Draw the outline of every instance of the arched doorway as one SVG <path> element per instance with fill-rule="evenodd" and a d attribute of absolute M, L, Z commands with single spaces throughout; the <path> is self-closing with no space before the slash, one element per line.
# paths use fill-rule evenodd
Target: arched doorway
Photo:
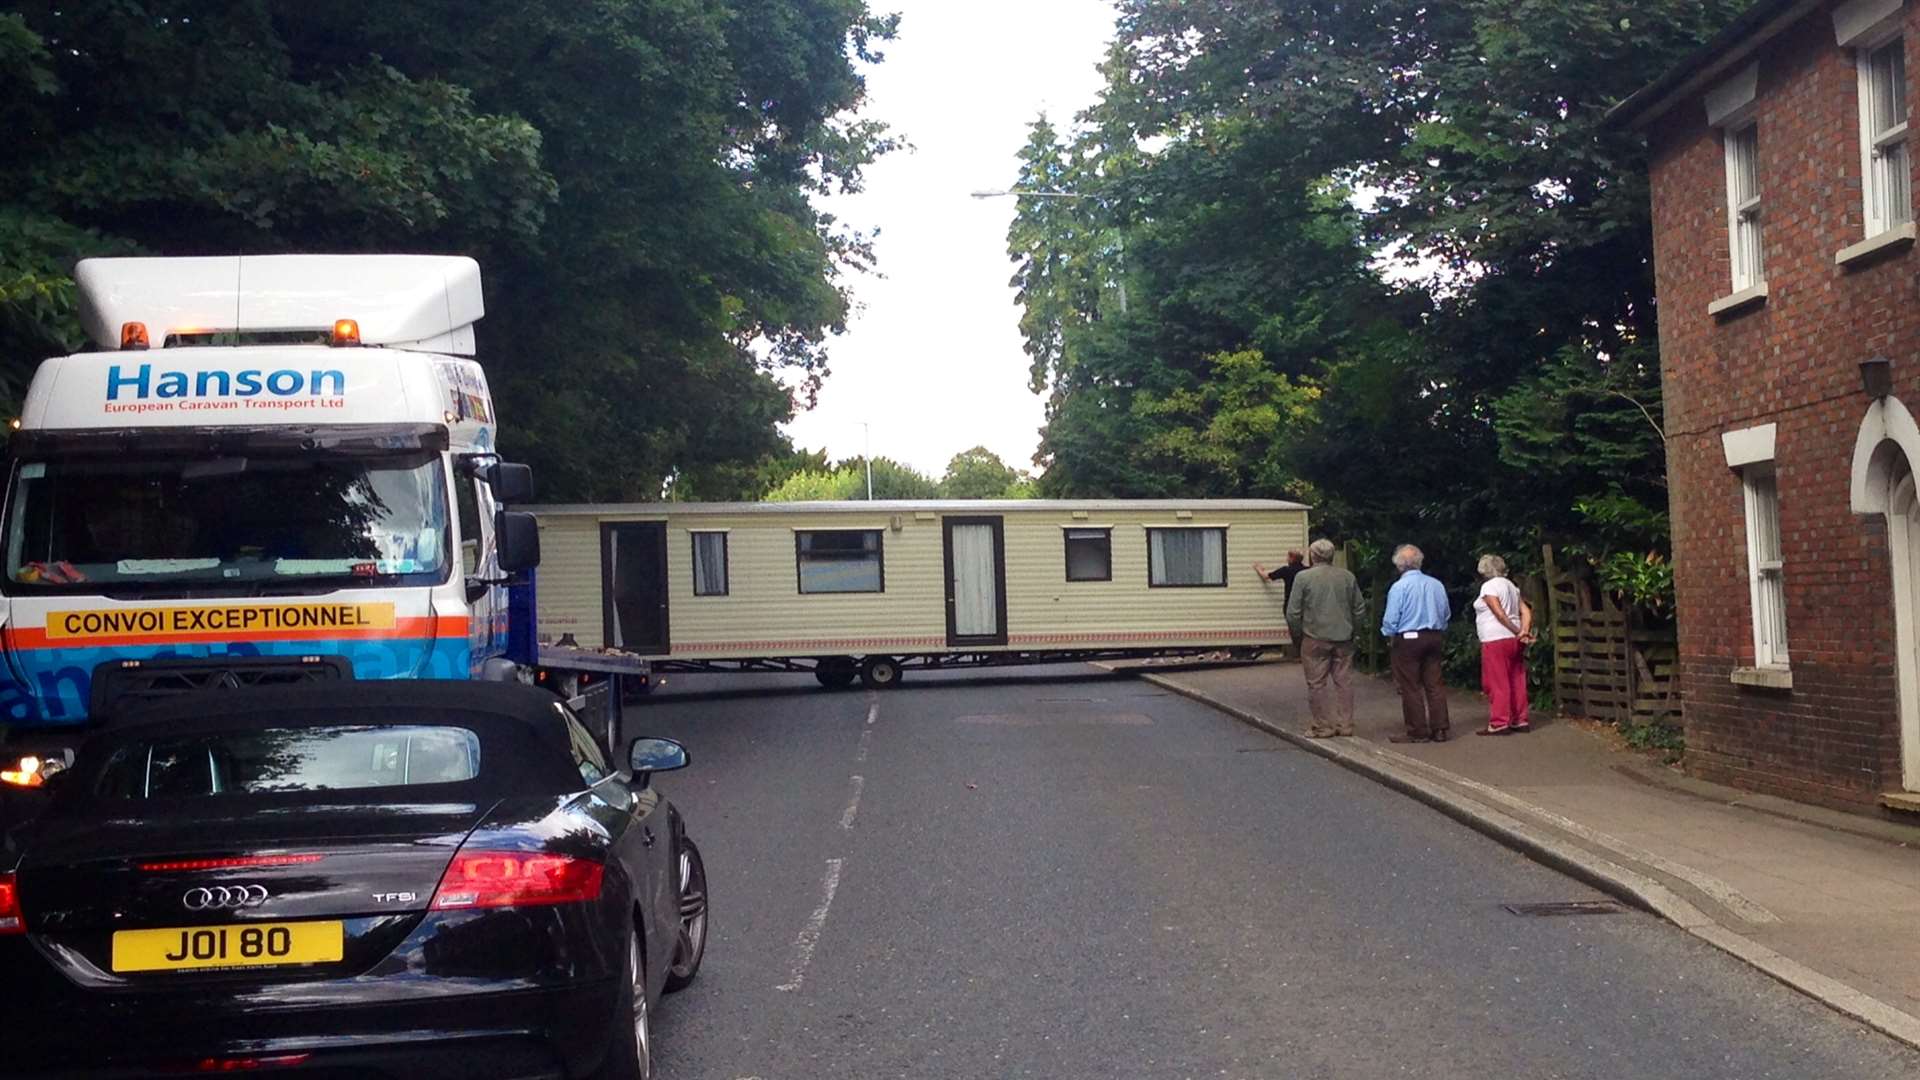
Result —
<path fill-rule="evenodd" d="M 1896 666 L 1899 689 L 1900 734 L 1903 786 L 1908 792 L 1920 791 L 1920 597 L 1915 596 L 1920 584 L 1920 498 L 1916 494 L 1915 477 L 1902 454 L 1898 463 L 1889 469 L 1887 511 L 1889 554 L 1892 570 L 1897 639 Z"/>

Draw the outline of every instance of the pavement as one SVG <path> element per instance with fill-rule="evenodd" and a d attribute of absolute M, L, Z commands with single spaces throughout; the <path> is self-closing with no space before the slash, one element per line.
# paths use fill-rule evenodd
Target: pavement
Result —
<path fill-rule="evenodd" d="M 1535 715 L 1532 733 L 1488 738 L 1471 734 L 1486 723 L 1486 700 L 1477 693 L 1450 692 L 1453 738 L 1446 743 L 1388 745 L 1388 736 L 1403 732 L 1399 699 L 1389 678 L 1356 675 L 1356 737 L 1307 740 L 1307 695 L 1297 663 L 1271 661 L 1222 667 L 1139 664 L 1114 666 L 1198 700 L 1402 791 L 1529 855 L 1657 915 L 1804 993 L 1911 1046 L 1920 1042 L 1920 828 L 1830 811 L 1697 781 L 1621 744 L 1609 726 Z"/>
<path fill-rule="evenodd" d="M 899 690 L 828 692 L 803 675 L 678 676 L 626 714 L 629 733 L 675 736 L 690 748 L 691 767 L 659 778 L 705 853 L 713 914 L 703 973 L 654 1015 L 662 1080 L 1028 1078 L 1049 1080 L 1480 1079 L 1890 1080 L 1920 1076 L 1920 1052 L 1825 1008 L 1653 915 L 1617 903 L 1612 913 L 1522 918 L 1505 905 L 1606 902 L 1606 895 L 1296 745 L 1164 688 L 1083 666 L 1012 672 L 909 673 Z"/>

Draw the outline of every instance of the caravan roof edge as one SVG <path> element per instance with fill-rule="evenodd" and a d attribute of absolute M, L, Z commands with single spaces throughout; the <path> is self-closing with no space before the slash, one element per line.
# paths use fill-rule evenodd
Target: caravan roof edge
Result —
<path fill-rule="evenodd" d="M 1174 510 L 1203 508 L 1222 511 L 1309 510 L 1308 504 L 1272 499 L 1195 499 L 1046 500 L 1040 499 L 988 500 L 901 500 L 790 502 L 680 503 L 673 502 L 533 505 L 520 508 L 546 516 L 581 515 L 716 515 L 796 512 L 828 513 L 965 512 L 1001 513 L 1021 511 Z"/>

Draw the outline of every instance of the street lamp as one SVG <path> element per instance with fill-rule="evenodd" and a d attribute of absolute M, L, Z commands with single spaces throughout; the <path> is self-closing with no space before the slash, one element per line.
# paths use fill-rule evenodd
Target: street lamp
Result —
<path fill-rule="evenodd" d="M 972 192 L 971 197 L 975 199 L 985 199 L 1001 197 L 1022 197 L 1076 199 L 1098 199 L 1100 197 L 1086 194 L 1039 189 L 1010 188 L 1002 190 L 983 189 Z M 1125 316 L 1128 312 L 1128 301 L 1125 280 L 1124 255 L 1124 233 L 1116 233 L 1116 257 L 1120 279 L 1118 283 L 1120 315 Z"/>
<path fill-rule="evenodd" d="M 870 423 L 862 421 L 861 425 L 865 434 L 863 456 L 866 478 L 867 501 L 873 501 L 873 491 L 871 445 Z"/>

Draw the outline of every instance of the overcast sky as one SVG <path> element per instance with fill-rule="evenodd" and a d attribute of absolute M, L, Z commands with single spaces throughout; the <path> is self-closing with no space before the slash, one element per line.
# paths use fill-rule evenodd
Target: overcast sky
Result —
<path fill-rule="evenodd" d="M 799 446 L 843 458 L 863 452 L 862 422 L 870 423 L 873 454 L 903 461 L 938 479 L 953 454 L 983 444 L 1015 467 L 1030 469 L 1043 417 L 1042 400 L 1027 390 L 1028 360 L 1023 351 L 1004 235 L 1015 211 L 1013 198 L 973 200 L 972 191 L 1012 185 L 1028 125 L 1043 109 L 1061 126 L 1096 99 L 1101 83 L 1095 67 L 1112 35 L 1114 12 L 1104 0 L 875 0 L 875 9 L 901 11 L 900 37 L 886 48 L 886 60 L 868 72 L 870 102 L 863 115 L 885 122 L 915 146 L 870 166 L 864 193 L 830 201 L 826 209 L 859 228 L 878 228 L 878 273 L 852 281 L 857 310 L 848 333 L 830 344 L 831 370 L 815 410 L 801 413 L 787 430 Z"/>

